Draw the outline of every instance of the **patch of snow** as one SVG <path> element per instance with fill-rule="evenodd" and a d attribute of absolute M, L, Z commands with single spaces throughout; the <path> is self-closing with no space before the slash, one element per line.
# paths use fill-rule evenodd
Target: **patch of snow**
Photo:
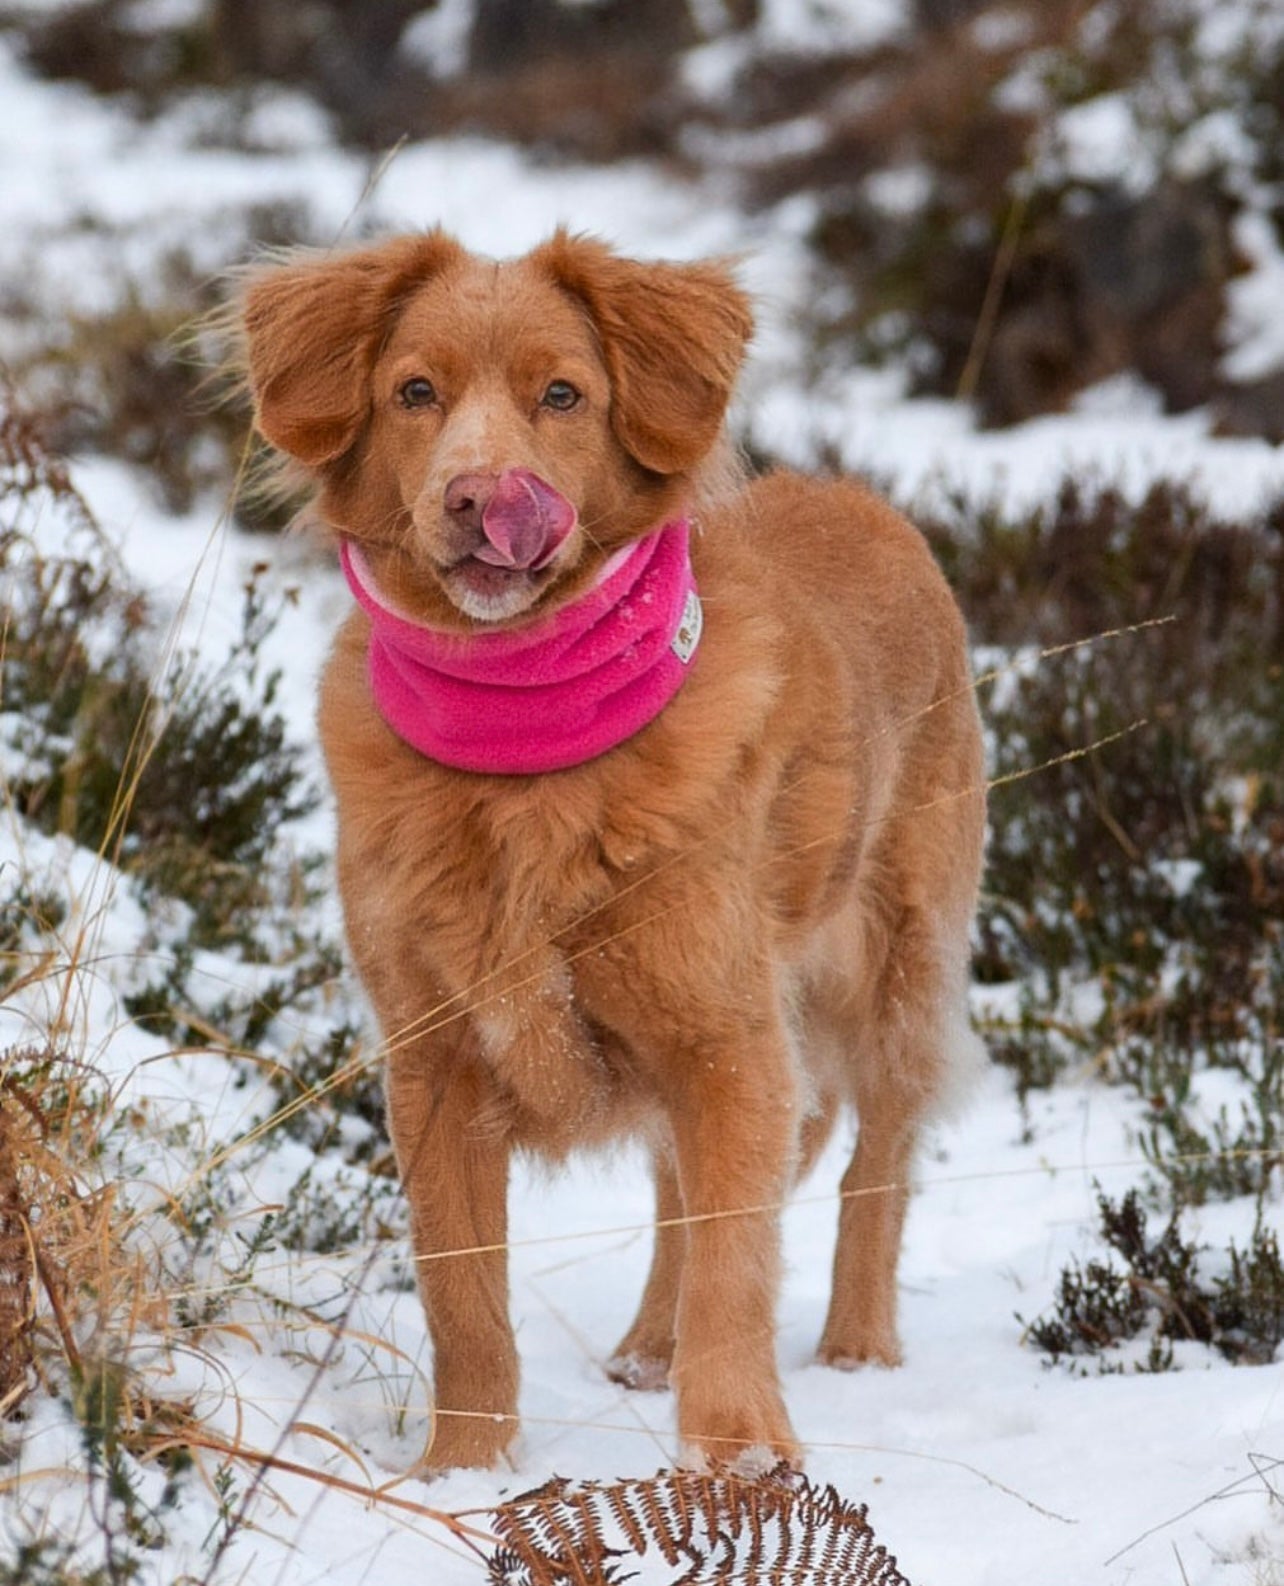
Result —
<path fill-rule="evenodd" d="M 279 88 L 272 88 L 255 95 L 242 123 L 242 134 L 250 147 L 270 153 L 296 153 L 333 144 L 332 118 L 316 101 L 303 94 Z"/>
<path fill-rule="evenodd" d="M 1089 393 L 1085 409 L 1033 419 L 1003 431 L 979 431 L 964 407 L 943 399 L 906 400 L 903 375 L 895 371 L 851 370 L 800 402 L 787 383 L 763 382 L 748 418 L 751 435 L 800 467 L 813 466 L 826 451 L 840 457 L 847 468 L 893 485 L 905 499 L 958 489 L 1017 511 L 1043 500 L 1067 471 L 1118 487 L 1134 498 L 1163 476 L 1188 481 L 1224 513 L 1253 513 L 1284 490 L 1284 450 L 1258 439 L 1213 439 L 1206 409 L 1173 416 L 1155 413 L 1149 399 L 1124 422 L 1112 400 L 1105 412 L 1093 411 L 1094 403 L 1122 389 L 1111 381 L 1102 393 Z"/>
<path fill-rule="evenodd" d="M 903 164 L 875 171 L 865 178 L 862 188 L 871 204 L 888 215 L 900 218 L 910 217 L 920 212 L 931 198 L 935 185 L 935 178 L 930 168 L 921 164 Z"/>
<path fill-rule="evenodd" d="M 437 4 L 421 11 L 410 21 L 400 39 L 399 52 L 408 60 L 427 69 L 439 79 L 459 74 L 467 66 L 469 41 L 476 15 L 476 0 L 437 0 Z"/>
<path fill-rule="evenodd" d="M 1042 118 L 1047 115 L 1052 101 L 1047 84 L 1047 76 L 1054 58 L 1053 53 L 1047 50 L 1034 50 L 1023 56 L 992 93 L 994 108 L 1013 114 Z"/>
<path fill-rule="evenodd" d="M 983 11 L 971 23 L 972 37 L 980 48 L 987 51 L 997 52 L 1010 50 L 1024 43 L 1033 35 L 1034 27 L 1032 16 L 1015 8 L 1007 10 L 997 6 Z"/>
<path fill-rule="evenodd" d="M 1072 402 L 1072 409 L 1075 413 L 1098 419 L 1122 419 L 1130 421 L 1141 415 L 1151 419 L 1161 419 L 1164 410 L 1162 394 L 1133 371 L 1123 371 L 1077 393 Z"/>
<path fill-rule="evenodd" d="M 728 131 L 692 126 L 683 133 L 683 146 L 694 158 L 736 165 L 750 166 L 807 156 L 823 148 L 828 135 L 828 123 L 821 117 L 806 115 L 752 129 Z"/>
<path fill-rule="evenodd" d="M 761 43 L 769 48 L 800 53 L 827 53 L 868 50 L 896 39 L 908 25 L 907 0 L 761 0 L 757 33 Z"/>
<path fill-rule="evenodd" d="M 11 0 L 11 4 L 6 6 L 6 11 L 10 11 L 20 20 L 39 18 L 54 18 L 62 13 L 80 8 L 84 0 Z"/>
<path fill-rule="evenodd" d="M 1132 192 L 1142 192 L 1153 183 L 1159 171 L 1154 151 L 1138 124 L 1133 96 L 1122 92 L 1100 94 L 1059 114 L 1049 140 L 1051 167 L 1061 179 L 1088 183 L 1119 182 Z"/>
<path fill-rule="evenodd" d="M 1174 896 L 1181 898 L 1188 896 L 1200 880 L 1204 867 L 1200 861 L 1189 859 L 1151 860 L 1150 868 L 1167 882 Z"/>
<path fill-rule="evenodd" d="M 1202 117 L 1183 129 L 1173 141 L 1169 162 L 1172 173 L 1185 180 L 1193 180 L 1220 169 L 1243 173 L 1250 172 L 1254 157 L 1254 147 L 1238 114 L 1229 109 L 1220 109 Z"/>
<path fill-rule="evenodd" d="M 730 93 L 740 72 L 755 53 L 754 43 L 747 37 L 724 37 L 713 39 L 686 52 L 682 59 L 680 69 L 682 82 L 693 94 L 710 101 L 720 100 Z"/>
<path fill-rule="evenodd" d="M 1284 255 L 1276 231 L 1268 216 L 1257 210 L 1247 210 L 1235 220 L 1235 242 L 1250 263 L 1249 270 L 1229 282 L 1229 349 L 1223 361 L 1223 371 L 1232 380 L 1252 380 L 1284 367 Z"/>
<path fill-rule="evenodd" d="M 536 167 L 519 149 L 478 138 L 423 142 L 404 147 L 382 172 L 370 209 L 383 229 L 415 229 L 439 223 L 474 250 L 497 258 L 519 254 L 540 242 L 559 224 L 596 233 L 629 253 L 686 258 L 729 251 L 739 237 L 735 219 L 724 207 L 709 204 L 707 194 L 696 185 L 685 186 L 640 161 L 611 167 Z"/>
<path fill-rule="evenodd" d="M 1245 50 L 1260 59 L 1266 58 L 1284 42 L 1284 14 L 1274 0 L 1243 0 L 1237 4 L 1227 4 L 1222 0 L 1199 0 L 1193 9 L 1198 21 L 1192 53 L 1200 61 L 1232 61 Z"/>
<path fill-rule="evenodd" d="M 188 27 L 203 21 L 208 9 L 206 0 L 130 0 L 121 10 L 122 20 L 130 29 L 144 35 L 164 30 Z"/>

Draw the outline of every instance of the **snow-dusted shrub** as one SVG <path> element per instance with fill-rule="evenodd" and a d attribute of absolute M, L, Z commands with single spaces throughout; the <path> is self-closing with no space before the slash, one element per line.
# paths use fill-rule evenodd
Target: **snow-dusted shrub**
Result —
<path fill-rule="evenodd" d="M 64 833 L 84 847 L 107 854 L 144 887 L 184 900 L 193 910 L 193 940 L 200 945 L 245 938 L 246 915 L 268 897 L 264 873 L 283 825 L 312 808 L 317 795 L 302 774 L 300 754 L 274 705 L 278 678 L 260 667 L 259 650 L 274 617 L 253 583 L 246 590 L 242 637 L 217 670 L 169 664 L 147 624 L 145 607 L 128 583 L 58 461 L 41 445 L 35 425 L 11 408 L 0 422 L 0 572 L 9 593 L 4 657 L 3 738 L 8 758 L 7 795 L 18 813 L 43 831 Z M 48 517 L 69 530 L 60 545 Z"/>
<path fill-rule="evenodd" d="M 1108 1256 L 1070 1264 L 1061 1273 L 1053 1311 L 1030 1324 L 1027 1334 L 1053 1363 L 1096 1357 L 1101 1371 L 1122 1369 L 1117 1347 L 1142 1336 L 1149 1345 L 1146 1356 L 1132 1355 L 1136 1369 L 1163 1370 L 1173 1366 L 1175 1342 L 1207 1343 L 1233 1363 L 1270 1363 L 1284 1336 L 1284 1271 L 1277 1234 L 1259 1220 L 1244 1251 L 1231 1244 L 1220 1271 L 1210 1271 L 1201 1251 L 1183 1232 L 1179 1213 L 1172 1214 L 1159 1236 L 1151 1236 L 1139 1195 L 1132 1189 L 1118 1203 L 1099 1193 L 1099 1236 L 1122 1267 Z"/>

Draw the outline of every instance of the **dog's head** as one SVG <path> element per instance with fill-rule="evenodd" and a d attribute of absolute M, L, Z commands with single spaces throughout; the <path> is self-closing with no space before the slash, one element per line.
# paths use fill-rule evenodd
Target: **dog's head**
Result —
<path fill-rule="evenodd" d="M 719 445 L 725 411 L 752 326 L 748 302 L 722 265 L 630 262 L 594 241 L 561 233 L 524 258 L 501 263 L 475 257 L 439 231 L 344 254 L 297 256 L 249 274 L 241 301 L 249 382 L 262 435 L 319 479 L 322 513 L 340 532 L 360 541 L 382 587 L 401 606 L 437 625 L 506 621 L 584 587 L 609 553 L 685 507 L 700 469 Z"/>

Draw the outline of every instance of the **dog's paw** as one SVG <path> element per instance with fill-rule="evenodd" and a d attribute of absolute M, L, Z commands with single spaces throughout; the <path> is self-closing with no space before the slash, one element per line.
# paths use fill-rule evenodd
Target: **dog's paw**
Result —
<path fill-rule="evenodd" d="M 699 1470 L 730 1469 L 740 1475 L 760 1475 L 783 1464 L 795 1469 L 802 1468 L 802 1452 L 782 1402 L 753 1404 L 732 1404 L 719 1411 L 701 1415 L 680 1414 L 681 1462 L 687 1468 Z"/>
<path fill-rule="evenodd" d="M 441 1416 L 436 1419 L 434 1434 L 421 1462 L 420 1471 L 426 1479 L 454 1469 L 491 1469 L 509 1462 L 506 1457 L 517 1436 L 518 1426 L 513 1416 Z"/>
<path fill-rule="evenodd" d="M 632 1390 L 651 1392 L 665 1390 L 669 1385 L 670 1355 L 622 1350 L 611 1357 L 606 1364 L 606 1374 L 611 1380 Z"/>
<path fill-rule="evenodd" d="M 894 1335 L 880 1335 L 868 1340 L 859 1339 L 843 1340 L 826 1336 L 818 1346 L 817 1362 L 834 1369 L 851 1372 L 869 1365 L 894 1368 L 902 1364 L 902 1354 L 899 1343 Z"/>
<path fill-rule="evenodd" d="M 778 1448 L 759 1444 L 746 1447 L 733 1457 L 715 1457 L 699 1444 L 683 1443 L 678 1460 L 679 1468 L 699 1474 L 711 1474 L 722 1471 L 744 1479 L 758 1481 L 773 1476 L 782 1478 L 788 1471 L 801 1472 L 803 1463 L 801 1451 L 796 1444 L 792 1445 L 792 1452 L 784 1453 Z"/>

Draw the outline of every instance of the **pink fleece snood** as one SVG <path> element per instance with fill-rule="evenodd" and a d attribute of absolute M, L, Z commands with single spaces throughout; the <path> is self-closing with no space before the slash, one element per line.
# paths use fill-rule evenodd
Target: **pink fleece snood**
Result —
<path fill-rule="evenodd" d="M 376 706 L 394 732 L 426 757 L 461 770 L 500 774 L 527 774 L 563 769 L 597 757 L 631 737 L 657 715 L 679 689 L 700 634 L 701 613 L 689 557 L 689 524 L 683 519 L 663 526 L 610 559 L 597 583 L 576 600 L 527 626 L 463 634 L 426 627 L 392 608 L 381 595 L 360 547 L 344 541 L 340 559 L 353 594 L 370 617 L 369 677 Z"/>

